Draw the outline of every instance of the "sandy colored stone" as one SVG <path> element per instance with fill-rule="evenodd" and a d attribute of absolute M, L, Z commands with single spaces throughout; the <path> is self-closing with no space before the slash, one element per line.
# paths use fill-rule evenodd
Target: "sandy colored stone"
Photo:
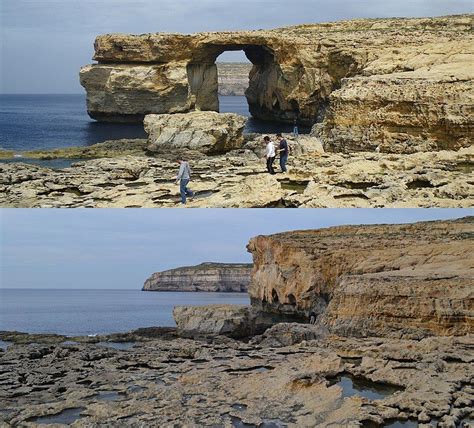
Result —
<path fill-rule="evenodd" d="M 151 329 L 144 329 L 139 333 L 113 335 L 99 338 L 104 342 L 121 340 L 134 342 L 134 346 L 125 352 L 82 341 L 68 345 L 35 335 L 23 337 L 23 341 L 0 353 L 0 394 L 2 401 L 0 420 L 3 425 L 30 426 L 37 417 L 56 414 L 67 408 L 80 408 L 80 418 L 74 422 L 76 426 L 118 425 L 203 426 L 217 425 L 224 426 L 245 422 L 256 425 L 270 423 L 298 427 L 360 426 L 370 422 L 382 425 L 408 419 L 436 422 L 443 426 L 454 420 L 458 425 L 472 417 L 474 392 L 471 385 L 473 373 L 473 337 L 434 337 L 419 341 L 379 338 L 356 339 L 335 337 L 276 348 L 262 344 L 257 346 L 223 337 L 209 337 L 204 340 L 175 338 Z M 373 400 L 357 396 L 343 397 L 343 389 L 334 383 L 338 374 L 385 386 L 398 386 L 397 391 L 382 399 Z M 112 393 L 107 400 L 101 395 Z M 1 339 L 13 337 L 0 334 Z"/>
<path fill-rule="evenodd" d="M 197 291 L 220 292 L 246 292 L 250 280 L 251 264 L 213 263 L 207 262 L 196 266 L 182 267 L 154 273 L 144 283 L 143 290 L 148 291 Z"/>
<path fill-rule="evenodd" d="M 184 114 L 147 115 L 144 120 L 144 128 L 148 135 L 149 151 L 159 153 L 173 152 L 175 150 L 190 149 L 209 154 L 217 154 L 240 148 L 243 144 L 243 134 L 246 118 L 233 113 L 220 114 L 215 112 L 193 112 Z"/>
<path fill-rule="evenodd" d="M 474 147 L 451 151 L 428 152 L 409 154 L 392 154 L 363 152 L 348 154 L 322 153 L 320 141 L 313 137 L 305 137 L 295 141 L 286 135 L 291 149 L 288 164 L 289 173 L 270 176 L 266 171 L 262 136 L 258 136 L 238 150 L 232 150 L 224 155 L 208 156 L 196 151 L 185 151 L 184 155 L 189 161 L 193 172 L 190 187 L 197 195 L 185 207 L 226 207 L 230 208 L 297 207 L 324 208 L 361 207 L 397 207 L 401 208 L 422 207 L 469 208 L 474 206 L 474 181 L 471 177 L 474 164 Z M 175 159 L 180 153 L 174 150 L 151 158 L 143 149 L 141 154 L 126 155 L 120 150 L 116 158 L 112 150 L 107 149 L 107 155 L 114 159 L 95 159 L 76 163 L 70 168 L 55 170 L 22 163 L 8 164 L 0 163 L 0 205 L 6 207 L 180 207 L 179 187 L 173 182 L 178 169 Z M 41 155 L 54 158 L 53 151 Z M 277 158 L 275 165 L 279 171 Z"/>
<path fill-rule="evenodd" d="M 379 150 L 385 152 L 409 153 L 471 146 L 473 139 L 473 53 L 472 14 L 446 17 L 406 19 L 365 19 L 295 26 L 272 30 L 185 34 L 145 34 L 141 35 L 109 34 L 98 36 L 95 42 L 95 64 L 83 67 L 80 73 L 81 84 L 86 88 L 89 114 L 97 120 L 116 121 L 140 121 L 149 113 L 180 113 L 197 110 L 218 111 L 218 73 L 215 60 L 224 51 L 242 49 L 252 64 L 246 96 L 251 114 L 257 118 L 290 122 L 294 120 L 310 125 L 318 122 L 318 132 L 326 148 L 337 151 Z"/>
<path fill-rule="evenodd" d="M 342 335 L 357 336 L 424 337 L 428 335 L 457 335 L 472 334 L 474 330 L 474 268 L 472 261 L 474 246 L 474 229 L 473 216 L 458 220 L 427 222 L 403 225 L 343 226 L 325 229 L 290 232 L 252 238 L 247 248 L 253 255 L 254 266 L 249 291 L 252 304 L 267 312 L 284 313 L 307 318 L 312 312 L 332 332 Z"/>

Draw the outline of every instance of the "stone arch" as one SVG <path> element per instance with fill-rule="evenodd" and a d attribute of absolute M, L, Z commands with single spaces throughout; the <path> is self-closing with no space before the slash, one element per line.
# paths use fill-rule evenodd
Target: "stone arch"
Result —
<path fill-rule="evenodd" d="M 245 93 L 251 115 L 259 119 L 292 122 L 298 115 L 298 109 L 295 109 L 294 103 L 290 103 L 281 92 L 281 84 L 285 81 L 282 70 L 273 49 L 265 43 L 260 44 L 252 43 L 235 43 L 219 44 L 203 44 L 192 52 L 192 57 L 187 66 L 187 72 L 191 99 L 193 103 L 192 107 L 198 110 L 213 111 L 219 111 L 218 90 L 218 76 L 216 62 L 218 56 L 227 51 L 237 51 L 242 50 L 253 65 L 249 75 L 249 86 Z"/>

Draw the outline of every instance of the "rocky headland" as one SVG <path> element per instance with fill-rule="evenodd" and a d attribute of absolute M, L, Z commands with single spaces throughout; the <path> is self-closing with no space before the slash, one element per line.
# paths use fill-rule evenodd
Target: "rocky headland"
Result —
<path fill-rule="evenodd" d="M 251 264 L 229 263 L 217 263 L 207 262 L 194 266 L 181 267 L 154 273 L 146 280 L 142 289 L 145 291 L 178 291 L 201 292 L 247 292 L 252 266 Z"/>
<path fill-rule="evenodd" d="M 144 328 L 128 333 L 91 337 L 73 337 L 0 332 L 0 394 L 2 405 L 0 420 L 5 426 L 32 426 L 43 423 L 72 423 L 76 426 L 122 425 L 269 427 L 470 427 L 474 419 L 474 323 L 472 318 L 474 294 L 474 268 L 472 261 L 474 242 L 474 219 L 470 217 L 457 220 L 398 225 L 346 226 L 310 231 L 298 231 L 253 238 L 247 247 L 255 257 L 249 293 L 252 297 L 252 306 L 217 305 L 202 307 L 175 307 L 176 328 Z M 315 325 L 307 324 L 307 314 L 315 314 Z M 289 317 L 300 318 L 303 323 L 287 322 Z"/>
<path fill-rule="evenodd" d="M 94 43 L 96 64 L 84 66 L 80 72 L 80 80 L 87 92 L 88 111 L 91 117 L 103 121 L 142 121 L 146 114 L 184 113 L 194 111 L 219 111 L 216 57 L 227 50 L 243 50 L 253 65 L 249 77 L 249 86 L 245 93 L 251 113 L 255 118 L 317 125 L 316 131 L 326 149 L 332 151 L 380 151 L 398 153 L 439 150 L 457 150 L 471 145 L 474 131 L 473 94 L 473 69 L 474 55 L 473 14 L 446 17 L 407 19 L 366 19 L 280 28 L 275 30 L 184 34 L 145 34 L 141 35 L 109 34 L 98 36 Z"/>
<path fill-rule="evenodd" d="M 7 207 L 179 207 L 178 187 L 173 184 L 176 173 L 176 157 L 187 157 L 193 170 L 191 187 L 197 196 L 187 207 L 470 207 L 474 204 L 474 183 L 472 176 L 474 162 L 473 51 L 472 14 L 439 18 L 359 20 L 284 28 L 272 31 L 205 33 L 193 35 L 153 34 L 136 36 L 116 34 L 99 36 L 95 44 L 95 59 L 99 62 L 81 69 L 81 81 L 87 92 L 89 114 L 100 121 L 143 121 L 149 139 L 110 141 L 89 147 L 20 153 L 25 158 L 44 159 L 65 158 L 80 160 L 67 169 L 55 170 L 18 162 L 0 164 L 2 174 L 0 204 Z M 272 176 L 265 174 L 263 135 L 244 133 L 245 118 L 235 114 L 218 114 L 216 58 L 224 51 L 242 49 L 253 64 L 246 96 L 253 116 L 258 118 L 312 124 L 311 132 L 295 139 L 286 134 L 290 145 L 289 174 Z M 13 158 L 16 153 L 0 151 L 0 158 Z"/>

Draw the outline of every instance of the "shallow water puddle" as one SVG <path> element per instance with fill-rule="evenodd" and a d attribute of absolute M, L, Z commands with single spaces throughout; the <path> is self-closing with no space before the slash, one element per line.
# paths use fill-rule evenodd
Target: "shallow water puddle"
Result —
<path fill-rule="evenodd" d="M 339 385 L 342 389 L 342 398 L 354 396 L 358 396 L 373 400 L 382 399 L 404 389 L 393 385 L 373 382 L 369 380 L 345 375 L 330 380 L 329 385 Z"/>
<path fill-rule="evenodd" d="M 281 180 L 280 183 L 282 190 L 286 190 L 294 191 L 299 194 L 305 193 L 304 192 L 308 184 L 308 181 L 301 181 Z"/>
<path fill-rule="evenodd" d="M 70 424 L 72 423 L 81 417 L 80 413 L 86 409 L 81 407 L 79 408 L 72 408 L 66 409 L 54 415 L 50 415 L 42 416 L 37 418 L 33 418 L 29 421 L 39 424 Z"/>
<path fill-rule="evenodd" d="M 0 349 L 4 350 L 5 352 L 8 348 L 8 347 L 12 345 L 12 342 L 11 342 L 0 340 Z"/>
<path fill-rule="evenodd" d="M 63 345 L 77 345 L 78 343 L 78 342 L 70 340 L 68 340 L 61 343 Z"/>
<path fill-rule="evenodd" d="M 102 347 L 114 349 L 119 350 L 129 350 L 134 347 L 136 343 L 134 342 L 99 342 L 95 345 Z"/>
<path fill-rule="evenodd" d="M 114 401 L 119 400 L 122 396 L 120 392 L 114 391 L 100 391 L 96 394 L 95 398 L 98 400 L 103 401 Z"/>
<path fill-rule="evenodd" d="M 0 160 L 1 163 L 17 163 L 19 162 L 37 166 L 42 167 L 53 169 L 63 169 L 71 167 L 73 163 L 89 160 L 89 159 L 76 158 L 70 159 L 59 158 L 57 159 L 36 159 L 30 158 L 16 157 L 13 159 L 4 159 Z"/>
<path fill-rule="evenodd" d="M 194 194 L 193 198 L 196 199 L 201 199 L 206 198 L 212 196 L 215 192 L 210 190 L 208 191 L 198 191 L 194 192 Z"/>

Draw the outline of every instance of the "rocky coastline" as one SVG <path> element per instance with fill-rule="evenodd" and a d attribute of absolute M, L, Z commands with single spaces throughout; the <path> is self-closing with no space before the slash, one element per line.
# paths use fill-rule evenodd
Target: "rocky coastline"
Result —
<path fill-rule="evenodd" d="M 154 273 L 146 280 L 142 289 L 144 291 L 176 291 L 199 292 L 247 292 L 252 268 L 252 264 L 230 263 L 217 263 L 207 262 L 194 266 L 182 267 Z"/>
<path fill-rule="evenodd" d="M 5 207 L 179 207 L 179 188 L 173 183 L 177 170 L 175 159 L 179 156 L 189 159 L 193 173 L 191 185 L 197 196 L 186 207 L 260 208 L 269 207 L 309 207 L 313 208 L 364 207 L 468 207 L 474 206 L 474 183 L 472 176 L 474 161 L 474 148 L 406 154 L 390 154 L 378 152 L 333 153 L 325 151 L 319 138 L 309 135 L 300 135 L 296 140 L 290 135 L 285 135 L 290 145 L 290 154 L 287 174 L 270 175 L 265 172 L 263 135 L 242 135 L 241 147 L 222 154 L 207 155 L 199 150 L 179 146 L 155 151 L 156 147 L 146 140 L 123 140 L 100 143 L 93 146 L 23 153 L 24 158 L 41 159 L 81 159 L 67 168 L 53 169 L 23 162 L 1 163 L 0 206 Z M 203 140 L 208 148 L 212 141 L 220 141 L 206 136 Z M 13 158 L 13 154 L 4 153 L 4 157 Z"/>
<path fill-rule="evenodd" d="M 297 231 L 252 238 L 247 248 L 255 257 L 249 290 L 253 306 L 215 305 L 199 307 L 176 307 L 174 312 L 177 328 L 143 328 L 132 332 L 91 337 L 68 337 L 59 335 L 0 332 L 0 394 L 2 405 L 0 420 L 5 426 L 32 426 L 43 423 L 73 424 L 77 426 L 121 425 L 128 426 L 158 425 L 163 426 L 334 427 L 470 427 L 474 419 L 474 325 L 472 321 L 474 275 L 472 261 L 474 241 L 473 218 L 398 225 L 345 226 L 309 231 Z M 315 314 L 315 324 L 308 324 L 307 315 Z"/>

